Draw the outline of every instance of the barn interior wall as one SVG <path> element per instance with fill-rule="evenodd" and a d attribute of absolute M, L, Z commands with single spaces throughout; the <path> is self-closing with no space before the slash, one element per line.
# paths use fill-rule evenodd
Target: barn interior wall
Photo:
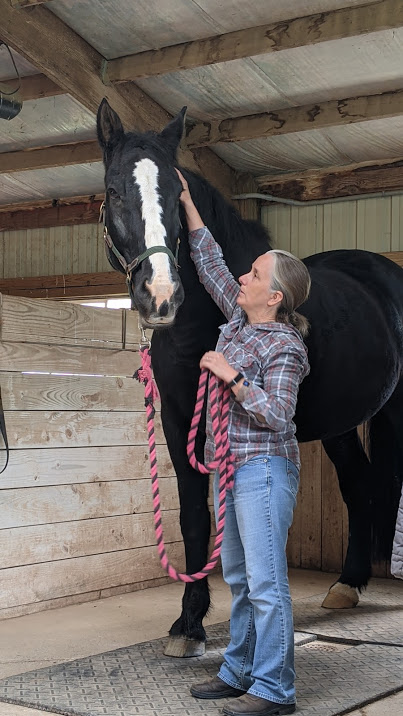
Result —
<path fill-rule="evenodd" d="M 262 207 L 262 222 L 269 230 L 276 247 L 290 251 L 301 258 L 312 254 L 334 249 L 362 249 L 378 252 L 403 251 L 403 195 L 373 199 L 365 199 L 304 207 L 293 207 L 285 205 L 266 205 Z"/>
<path fill-rule="evenodd" d="M 305 207 L 293 207 L 282 205 L 263 205 L 261 212 L 262 221 L 270 231 L 277 247 L 289 250 L 301 257 L 335 248 L 358 248 L 381 252 L 403 250 L 403 194 L 398 196 L 352 201 Z M 105 255 L 102 237 L 102 227 L 97 224 L 85 224 L 72 226 L 0 232 L 0 278 L 27 277 L 102 272 L 111 270 Z"/>
<path fill-rule="evenodd" d="M 102 236 L 102 227 L 97 223 L 36 229 L 27 229 L 15 231 L 6 231 L 0 232 L 0 277 L 5 278 L 45 276 L 102 272 L 112 270 L 106 258 Z"/>

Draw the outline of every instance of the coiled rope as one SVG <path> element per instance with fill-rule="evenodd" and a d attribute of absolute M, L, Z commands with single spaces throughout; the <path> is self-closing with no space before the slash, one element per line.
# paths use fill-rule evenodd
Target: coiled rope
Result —
<path fill-rule="evenodd" d="M 173 580 L 185 582 L 194 582 L 205 577 L 213 571 L 217 564 L 221 549 L 225 522 L 226 506 L 226 490 L 232 488 L 234 469 L 228 441 L 228 423 L 230 391 L 224 382 L 204 369 L 201 372 L 197 394 L 195 410 L 188 437 L 187 450 L 189 461 L 193 468 L 204 474 L 219 470 L 219 496 L 217 529 L 213 551 L 206 565 L 199 571 L 192 574 L 180 573 L 169 563 L 164 542 L 160 504 L 157 459 L 155 441 L 154 418 L 155 414 L 154 401 L 160 397 L 152 375 L 151 356 L 148 347 L 140 347 L 142 365 L 133 376 L 145 385 L 145 396 L 153 505 L 155 531 L 160 562 L 163 568 Z M 215 459 L 207 465 L 200 463 L 195 457 L 195 442 L 207 388 L 210 396 L 212 426 L 215 444 Z"/>

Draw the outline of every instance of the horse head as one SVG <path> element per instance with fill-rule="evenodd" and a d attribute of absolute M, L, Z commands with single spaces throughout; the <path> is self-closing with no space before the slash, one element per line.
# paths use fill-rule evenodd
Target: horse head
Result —
<path fill-rule="evenodd" d="M 177 257 L 178 236 L 180 231 L 179 200 L 182 186 L 174 167 L 176 151 L 183 135 L 185 108 L 159 133 L 149 132 L 143 134 L 125 133 L 119 117 L 104 98 L 100 105 L 97 116 L 98 140 L 103 151 L 106 190 L 104 209 L 105 239 L 108 259 L 113 268 L 127 274 L 132 307 L 138 309 L 143 326 L 152 328 L 169 327 L 174 321 L 176 313 L 184 298 L 184 291 L 178 274 Z"/>

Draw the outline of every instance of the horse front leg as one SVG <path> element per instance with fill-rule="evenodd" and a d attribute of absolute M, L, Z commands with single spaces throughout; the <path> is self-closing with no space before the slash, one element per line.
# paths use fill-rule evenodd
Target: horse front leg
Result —
<path fill-rule="evenodd" d="M 207 562 L 211 523 L 208 503 L 209 477 L 196 472 L 190 465 L 186 453 L 187 436 L 191 419 L 183 416 L 183 400 L 180 413 L 178 403 L 175 407 L 167 401 L 163 401 L 161 415 L 169 452 L 177 475 L 180 504 L 180 523 L 185 548 L 186 572 L 190 574 L 199 571 Z M 205 653 L 206 633 L 202 623 L 210 605 L 210 598 L 207 577 L 199 581 L 186 584 L 182 601 L 182 612 L 169 631 L 170 636 L 164 653 L 169 656 L 180 657 L 200 656 Z"/>
<path fill-rule="evenodd" d="M 348 510 L 349 526 L 349 535 L 347 551 L 342 573 L 337 581 L 330 589 L 322 605 L 326 608 L 351 608 L 356 606 L 359 600 L 359 594 L 367 585 L 371 575 L 371 516 L 370 493 L 368 487 L 371 481 L 371 466 L 363 448 L 356 428 L 343 435 L 323 441 L 325 451 L 334 464 L 337 471 L 341 493 Z"/>

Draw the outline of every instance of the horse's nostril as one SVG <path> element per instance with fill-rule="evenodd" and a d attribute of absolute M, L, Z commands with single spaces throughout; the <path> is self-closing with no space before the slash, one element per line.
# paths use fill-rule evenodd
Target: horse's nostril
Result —
<path fill-rule="evenodd" d="M 161 305 L 158 312 L 161 318 L 162 317 L 166 317 L 168 314 L 169 310 L 169 306 L 167 301 L 165 299 Z"/>

